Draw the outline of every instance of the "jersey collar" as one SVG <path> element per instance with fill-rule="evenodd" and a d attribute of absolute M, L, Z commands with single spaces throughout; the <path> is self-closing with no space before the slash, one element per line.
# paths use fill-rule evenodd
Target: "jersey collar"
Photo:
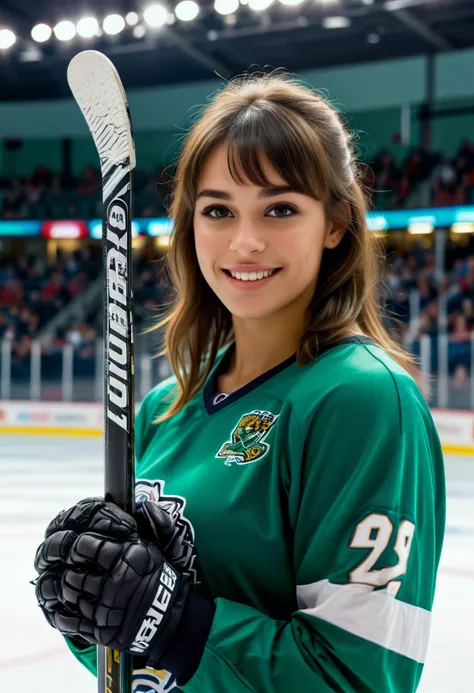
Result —
<path fill-rule="evenodd" d="M 217 387 L 217 380 L 220 375 L 225 373 L 231 361 L 235 346 L 235 342 L 232 343 L 224 348 L 216 359 L 215 363 L 207 379 L 203 389 L 204 404 L 208 414 L 211 415 L 215 413 L 237 401 L 264 383 L 296 362 L 296 353 L 291 356 L 281 363 L 265 372 L 244 386 L 231 393 L 223 400 L 215 404 L 212 402 L 219 391 Z M 333 348 L 341 345 L 352 344 L 376 344 L 371 338 L 363 336 L 355 336 L 339 340 L 323 350 L 319 351 L 319 356 Z"/>
<path fill-rule="evenodd" d="M 218 391 L 217 386 L 217 382 L 218 376 L 225 373 L 229 365 L 235 349 L 235 342 L 231 343 L 215 366 L 207 379 L 203 392 L 205 406 L 208 413 L 212 414 L 240 399 L 283 370 L 292 364 L 296 362 L 296 354 L 294 354 L 281 363 L 265 372 L 244 386 L 231 393 L 222 401 L 213 405 L 213 400 Z"/>

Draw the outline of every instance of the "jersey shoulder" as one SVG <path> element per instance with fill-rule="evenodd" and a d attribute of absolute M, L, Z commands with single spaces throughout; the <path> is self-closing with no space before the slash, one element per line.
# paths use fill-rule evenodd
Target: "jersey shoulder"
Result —
<path fill-rule="evenodd" d="M 162 381 L 149 391 L 142 401 L 137 415 L 135 421 L 135 453 L 138 462 L 149 443 L 150 438 L 153 434 L 152 426 L 155 419 L 166 411 L 172 401 L 172 394 L 177 384 L 177 380 L 175 376 L 172 376 Z"/>
<path fill-rule="evenodd" d="M 341 417 L 378 416 L 382 411 L 385 417 L 389 416 L 393 426 L 395 420 L 401 425 L 402 419 L 409 419 L 416 411 L 418 416 L 426 416 L 431 420 L 429 409 L 413 377 L 381 347 L 374 344 L 354 343 L 339 346 L 324 353 L 315 362 L 304 367 L 305 372 L 303 377 L 298 378 L 291 392 L 292 404 L 300 419 L 311 418 L 322 409 L 332 408 Z"/>
<path fill-rule="evenodd" d="M 176 376 L 172 375 L 159 383 L 148 392 L 141 403 L 140 411 L 143 408 L 154 417 L 159 415 L 164 406 L 168 406 L 170 402 L 170 396 L 174 388 L 177 384 Z"/>

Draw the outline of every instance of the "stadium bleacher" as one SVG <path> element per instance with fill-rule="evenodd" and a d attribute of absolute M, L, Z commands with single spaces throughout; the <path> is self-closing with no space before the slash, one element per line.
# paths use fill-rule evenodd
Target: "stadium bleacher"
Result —
<path fill-rule="evenodd" d="M 52 379 L 59 377 L 64 345 L 71 345 L 74 351 L 75 377 L 94 375 L 97 341 L 102 332 L 101 315 L 98 309 L 70 311 L 67 319 L 48 330 L 48 324 L 70 305 L 101 273 L 101 256 L 99 243 L 84 242 L 78 249 L 69 252 L 59 247 L 51 258 L 0 254 L 0 341 L 10 339 L 13 374 L 20 379 L 29 377 L 29 363 L 32 343 L 41 335 L 41 356 L 49 366 L 44 369 Z M 468 241 L 462 248 L 448 244 L 444 269 L 440 272 L 435 260 L 433 243 L 415 239 L 411 244 L 394 245 L 387 239 L 387 270 L 381 288 L 387 314 L 386 323 L 395 337 L 406 344 L 419 356 L 421 339 L 426 334 L 431 340 L 430 358 L 433 371 L 438 369 L 438 339 L 440 332 L 449 335 L 448 368 L 453 390 L 468 389 L 474 328 L 474 243 L 470 235 Z M 428 192 L 428 203 L 434 207 L 465 204 L 474 201 L 474 145 L 464 137 L 453 158 L 445 158 L 441 152 L 427 152 L 421 147 L 413 147 L 400 162 L 389 149 L 380 150 L 364 167 L 364 184 L 374 209 L 403 209 L 419 199 L 417 193 L 422 185 Z M 0 180 L 0 219 L 9 220 L 46 218 L 55 219 L 91 219 L 101 214 L 101 182 L 99 170 L 90 163 L 76 179 L 66 180 L 43 165 L 38 165 L 29 177 Z M 153 244 L 147 252 L 137 249 L 135 253 L 134 284 L 135 288 L 135 322 L 138 332 L 150 326 L 168 299 L 166 280 L 158 277 L 158 268 L 151 260 L 157 256 Z M 135 217 L 164 217 L 170 190 L 170 165 L 157 173 L 140 171 L 136 173 Z M 143 348 L 153 351 L 157 342 L 149 339 Z M 446 316 L 439 318 L 442 300 Z"/>

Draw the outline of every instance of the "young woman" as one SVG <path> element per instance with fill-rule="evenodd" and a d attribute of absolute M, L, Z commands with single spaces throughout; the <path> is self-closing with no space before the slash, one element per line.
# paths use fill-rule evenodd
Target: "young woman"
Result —
<path fill-rule="evenodd" d="M 177 295 L 166 321 L 168 355 L 176 377 L 156 386 L 143 401 L 136 425 L 138 511 L 134 519 L 100 499 L 86 499 L 53 520 L 37 553 L 37 599 L 49 622 L 63 633 L 76 656 L 94 672 L 95 642 L 136 655 L 134 691 L 182 690 L 186 693 L 410 693 L 417 688 L 426 655 L 434 590 L 444 530 L 445 498 L 442 451 L 432 418 L 416 384 L 411 358 L 387 336 L 378 313 L 376 252 L 365 222 L 366 206 L 349 137 L 333 107 L 312 91 L 278 76 L 249 76 L 229 84 L 211 103 L 189 133 L 180 156 L 171 211 L 175 224 L 168 260 Z"/>

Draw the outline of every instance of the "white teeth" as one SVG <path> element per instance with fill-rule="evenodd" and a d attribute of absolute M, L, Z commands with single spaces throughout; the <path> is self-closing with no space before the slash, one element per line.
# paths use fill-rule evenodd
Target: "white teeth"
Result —
<path fill-rule="evenodd" d="M 256 272 L 249 272 L 251 273 L 243 272 L 237 272 L 229 270 L 232 277 L 233 277 L 242 281 L 253 281 L 260 280 L 269 276 L 273 274 L 274 270 L 268 270 Z"/>

